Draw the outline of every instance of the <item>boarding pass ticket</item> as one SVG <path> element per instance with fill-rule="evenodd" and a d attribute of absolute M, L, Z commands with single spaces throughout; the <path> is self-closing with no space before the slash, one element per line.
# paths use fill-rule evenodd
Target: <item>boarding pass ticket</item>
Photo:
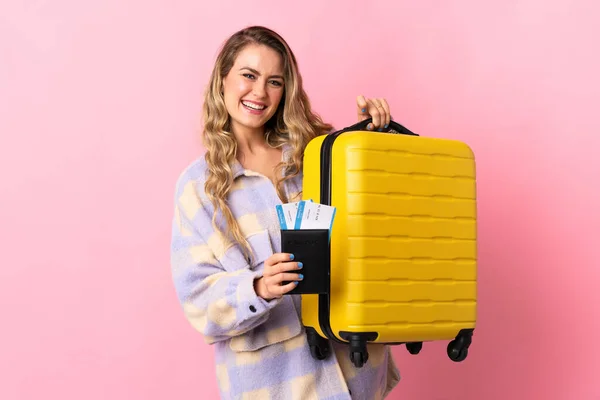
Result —
<path fill-rule="evenodd" d="M 276 207 L 281 229 L 288 230 L 311 229 L 331 229 L 335 215 L 336 207 L 315 203 L 311 200 L 303 201 L 278 205 Z"/>

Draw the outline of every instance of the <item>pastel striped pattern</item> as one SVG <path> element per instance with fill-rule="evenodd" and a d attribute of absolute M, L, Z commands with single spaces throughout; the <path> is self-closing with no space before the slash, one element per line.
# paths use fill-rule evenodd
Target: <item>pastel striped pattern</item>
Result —
<path fill-rule="evenodd" d="M 376 400 L 383 399 L 397 384 L 400 378 L 388 346 L 374 345 L 369 347 L 369 361 L 359 370 L 349 362 L 347 346 L 335 344 L 331 357 L 323 361 L 312 359 L 301 320 L 300 296 L 288 296 L 268 302 L 257 296 L 253 288 L 253 281 L 261 276 L 265 261 L 271 254 L 282 251 L 276 205 L 281 203 L 271 182 L 265 176 L 243 169 L 239 162 L 234 165 L 234 188 L 228 200 L 233 213 L 253 250 L 254 261 L 248 262 L 237 245 L 227 245 L 213 230 L 211 222 L 213 209 L 204 192 L 204 183 L 207 170 L 204 157 L 200 157 L 184 169 L 176 182 L 171 251 L 171 268 L 174 286 L 185 318 L 215 350 L 217 379 L 222 399 L 259 400 L 346 400 L 353 399 Z M 288 196 L 298 201 L 302 186 L 302 175 L 289 182 L 285 189 Z M 217 223 L 224 227 L 224 219 L 219 217 Z M 283 148 L 285 158 L 289 148 Z"/>

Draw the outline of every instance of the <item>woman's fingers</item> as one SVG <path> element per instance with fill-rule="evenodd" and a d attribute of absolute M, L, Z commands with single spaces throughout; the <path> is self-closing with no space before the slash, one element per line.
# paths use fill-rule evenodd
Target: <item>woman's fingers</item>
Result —
<path fill-rule="evenodd" d="M 272 283 L 281 284 L 282 282 L 289 281 L 300 281 L 303 279 L 303 275 L 299 273 L 282 273 L 273 277 L 274 282 Z"/>
<path fill-rule="evenodd" d="M 357 114 L 359 122 L 371 117 L 372 121 L 367 127 L 367 130 L 383 130 L 389 126 L 391 119 L 391 114 L 389 105 L 384 98 L 374 98 L 368 99 L 361 95 L 357 97 L 357 103 L 358 109 Z"/>
<path fill-rule="evenodd" d="M 290 291 L 297 286 L 297 282 L 301 281 L 303 278 L 302 274 L 298 273 L 297 271 L 301 270 L 303 266 L 301 262 L 289 261 L 294 259 L 293 254 L 284 253 L 275 253 L 268 258 L 265 262 L 265 267 L 263 273 L 263 280 L 266 290 L 271 297 L 280 297 L 284 294 Z M 284 282 L 290 282 L 283 285 L 282 283 Z"/>
<path fill-rule="evenodd" d="M 265 269 L 264 275 L 272 276 L 286 272 L 294 270 L 298 270 L 302 268 L 302 262 L 281 262 L 277 264 Z"/>
<path fill-rule="evenodd" d="M 295 288 L 296 288 L 297 285 L 296 282 L 292 282 L 285 285 L 278 285 L 277 288 L 278 293 L 279 291 L 279 296 L 281 296 L 289 292 Z"/>
<path fill-rule="evenodd" d="M 389 105 L 385 99 L 379 99 L 380 101 L 380 103 L 384 110 L 385 116 L 384 120 L 384 124 L 383 128 L 387 128 L 389 126 L 391 119 L 391 114 L 390 110 Z"/>
<path fill-rule="evenodd" d="M 372 125 L 369 130 L 374 130 L 378 128 L 380 126 L 381 118 L 381 117 L 378 105 L 376 99 L 371 99 L 367 100 L 368 104 L 369 104 L 368 111 L 371 116 L 372 120 Z"/>
<path fill-rule="evenodd" d="M 366 98 L 362 95 L 361 95 L 357 97 L 357 117 L 359 122 L 369 118 L 368 105 Z"/>
<path fill-rule="evenodd" d="M 289 261 L 294 259 L 294 255 L 289 253 L 273 253 L 265 262 L 265 266 L 272 266 L 282 262 Z"/>
<path fill-rule="evenodd" d="M 267 292 L 274 296 L 280 296 L 288 292 L 297 286 L 297 282 L 301 281 L 303 279 L 303 275 L 298 273 L 279 273 L 279 274 L 266 278 L 265 279 L 265 283 Z M 287 281 L 289 283 L 282 284 Z"/>
<path fill-rule="evenodd" d="M 374 114 L 373 118 L 373 122 L 374 126 L 373 129 L 382 130 L 389 125 L 390 120 L 390 116 L 389 107 L 385 99 L 370 99 L 376 110 L 372 113 Z M 376 120 L 375 115 L 378 115 Z"/>

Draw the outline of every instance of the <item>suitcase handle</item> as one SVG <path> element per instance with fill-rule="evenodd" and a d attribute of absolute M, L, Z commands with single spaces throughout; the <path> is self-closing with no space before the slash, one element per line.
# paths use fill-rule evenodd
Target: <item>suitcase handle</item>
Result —
<path fill-rule="evenodd" d="M 402 125 L 390 119 L 390 123 L 388 128 L 384 129 L 383 132 L 401 134 L 409 135 L 414 136 L 419 136 L 419 135 L 411 131 Z M 368 124 L 372 122 L 372 118 L 368 118 L 363 121 L 357 123 L 343 129 L 344 132 L 353 131 L 359 131 L 366 130 Z"/>

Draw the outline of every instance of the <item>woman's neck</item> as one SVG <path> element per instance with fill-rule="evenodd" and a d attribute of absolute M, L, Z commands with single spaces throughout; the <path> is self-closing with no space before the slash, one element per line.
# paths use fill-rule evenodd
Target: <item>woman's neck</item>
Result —
<path fill-rule="evenodd" d="M 251 156 L 262 153 L 270 147 L 267 143 L 264 133 L 264 129 L 249 130 L 245 129 L 244 131 L 239 131 L 233 132 L 236 138 L 238 150 L 238 155 L 242 155 L 240 154 Z"/>

